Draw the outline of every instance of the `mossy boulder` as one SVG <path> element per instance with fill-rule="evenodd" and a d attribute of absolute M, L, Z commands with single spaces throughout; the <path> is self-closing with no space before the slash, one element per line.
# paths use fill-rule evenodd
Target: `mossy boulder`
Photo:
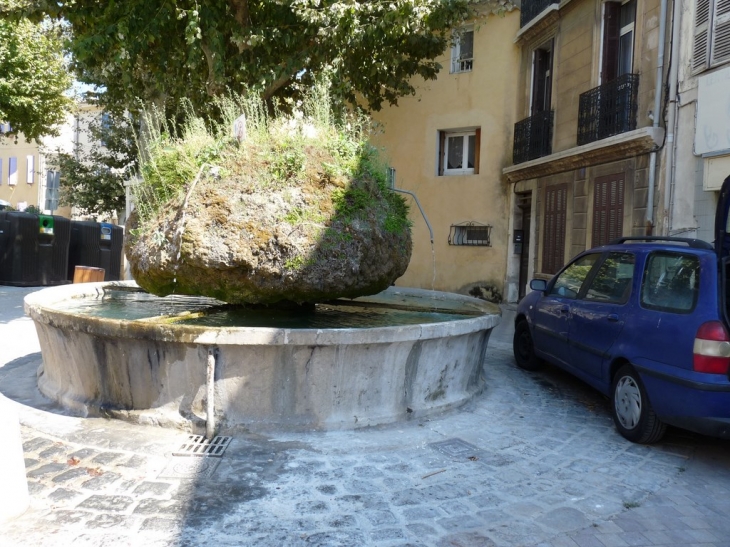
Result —
<path fill-rule="evenodd" d="M 404 200 L 387 187 L 384 168 L 377 160 L 377 153 L 368 143 L 348 141 L 336 133 L 324 134 L 322 129 L 303 131 L 295 129 L 277 137 L 269 130 L 265 138 L 250 138 L 242 143 L 213 141 L 216 153 L 210 158 L 210 143 L 197 149 L 205 151 L 207 162 L 181 148 L 181 143 L 158 148 L 155 163 L 146 173 L 147 194 L 137 191 L 138 211 L 128 221 L 125 249 L 135 281 L 148 292 L 158 295 L 178 294 L 210 296 L 229 303 L 309 303 L 378 293 L 390 285 L 407 270 L 412 248 L 408 210 Z M 172 196 L 152 209 L 148 206 L 162 193 L 150 194 L 150 189 L 165 187 Z M 170 192 L 165 182 L 179 175 L 186 183 L 176 192 Z"/>

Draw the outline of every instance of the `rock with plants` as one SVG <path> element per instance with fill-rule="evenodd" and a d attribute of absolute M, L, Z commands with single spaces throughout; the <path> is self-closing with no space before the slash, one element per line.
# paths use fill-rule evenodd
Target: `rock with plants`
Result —
<path fill-rule="evenodd" d="M 229 303 L 308 303 L 373 294 L 385 289 L 406 271 L 412 248 L 408 210 L 403 198 L 388 188 L 385 168 L 375 148 L 368 143 L 369 128 L 364 119 L 348 115 L 336 120 L 322 95 L 307 100 L 294 114 L 271 116 L 258 101 L 225 99 L 219 105 L 227 122 L 216 125 L 191 116 L 177 138 L 160 128 L 148 137 L 141 165 L 142 182 L 135 189 L 136 210 L 127 225 L 126 252 L 134 278 L 141 287 L 156 295 L 180 294 L 210 296 Z M 230 121 L 241 111 L 246 112 L 246 137 L 240 141 L 233 137 Z"/>

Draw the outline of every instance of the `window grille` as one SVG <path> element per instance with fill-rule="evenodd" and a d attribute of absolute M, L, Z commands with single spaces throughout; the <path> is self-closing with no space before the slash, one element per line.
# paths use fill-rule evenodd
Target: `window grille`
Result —
<path fill-rule="evenodd" d="M 451 225 L 449 237 L 448 241 L 449 245 L 468 246 L 491 246 L 491 225 L 486 225 L 474 221 Z"/>

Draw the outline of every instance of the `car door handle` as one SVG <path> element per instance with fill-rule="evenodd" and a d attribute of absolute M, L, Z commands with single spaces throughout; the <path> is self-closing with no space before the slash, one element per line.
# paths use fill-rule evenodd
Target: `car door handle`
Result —
<path fill-rule="evenodd" d="M 608 321 L 614 322 L 618 322 L 619 320 L 619 318 L 617 314 L 609 314 L 607 317 Z"/>
<path fill-rule="evenodd" d="M 560 312 L 563 313 L 567 314 L 569 311 L 569 307 L 567 306 L 563 306 L 562 308 L 561 306 Z"/>

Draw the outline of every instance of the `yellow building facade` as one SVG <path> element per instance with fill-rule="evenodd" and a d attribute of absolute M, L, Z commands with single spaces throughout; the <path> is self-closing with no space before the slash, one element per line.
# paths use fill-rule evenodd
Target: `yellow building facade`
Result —
<path fill-rule="evenodd" d="M 41 179 L 42 170 L 40 149 L 35 141 L 27 142 L 21 134 L 16 144 L 13 136 L 3 138 L 0 142 L 0 199 L 9 203 L 16 209 L 23 209 L 28 205 L 38 206 L 42 201 L 41 193 L 43 186 Z"/>
<path fill-rule="evenodd" d="M 59 129 L 59 135 L 42 137 L 41 142 L 33 140 L 27 141 L 23 135 L 7 135 L 0 139 L 0 200 L 7 202 L 15 209 L 22 210 L 30 206 L 38 207 L 42 213 L 58 215 L 70 218 L 72 214 L 71 207 L 58 205 L 52 211 L 49 207 L 46 191 L 50 180 L 57 172 L 57 168 L 53 163 L 53 156 L 59 149 L 70 154 L 79 149 L 88 149 L 91 145 L 87 129 L 91 121 L 103 115 L 97 106 L 81 103 L 76 106 L 73 112 L 67 115 L 65 122 Z M 6 132 L 9 128 L 7 124 L 0 124 L 0 131 Z"/>
<path fill-rule="evenodd" d="M 515 10 L 501 16 L 491 15 L 480 18 L 460 29 L 458 43 L 439 60 L 443 68 L 435 81 L 416 81 L 416 95 L 400 99 L 397 106 L 385 107 L 373 116 L 382 130 L 375 138 L 375 144 L 382 148 L 392 169 L 391 173 L 395 188 L 415 193 L 433 230 L 433 245 L 429 229 L 412 197 L 404 194 L 411 207 L 414 247 L 409 269 L 395 284 L 478 295 L 491 300 L 503 300 L 508 255 L 515 250 L 514 238 L 509 232 L 510 189 L 502 180 L 502 170 L 511 161 L 512 129 L 515 121 L 517 98 L 514 91 L 519 71 L 520 50 L 513 42 L 519 27 L 519 12 Z"/>

